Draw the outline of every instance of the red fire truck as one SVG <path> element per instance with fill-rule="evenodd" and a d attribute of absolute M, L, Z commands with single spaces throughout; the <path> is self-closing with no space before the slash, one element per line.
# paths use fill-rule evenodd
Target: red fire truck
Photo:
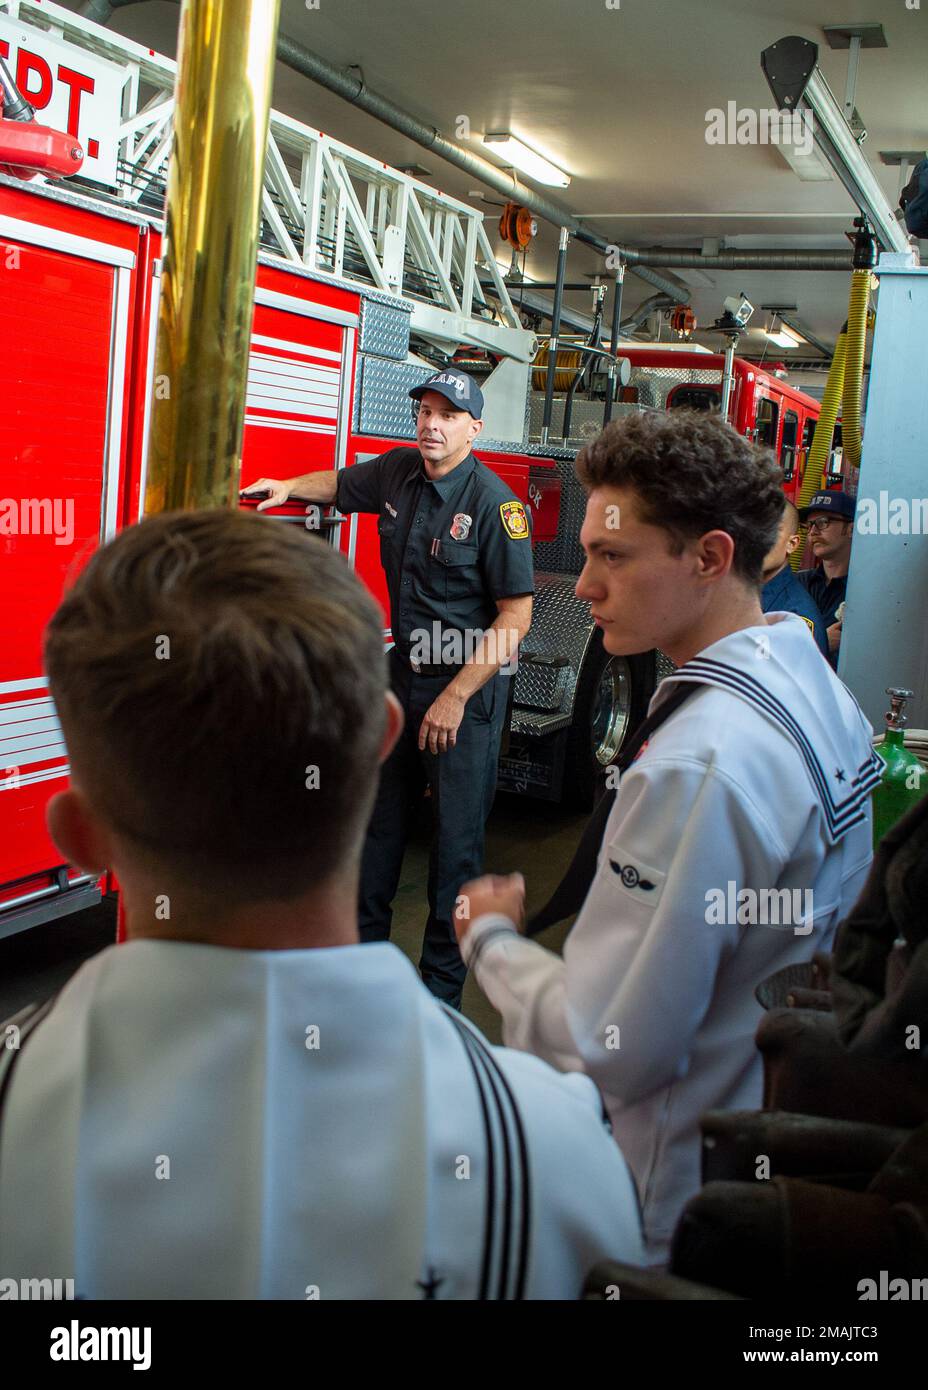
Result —
<path fill-rule="evenodd" d="M 729 417 L 735 430 L 776 453 L 784 472 L 784 490 L 791 501 L 797 498 L 820 409 L 819 402 L 787 383 L 775 370 L 744 359 L 733 359 L 734 382 Z M 634 367 L 630 383 L 624 397 L 652 407 L 708 409 L 719 408 L 723 355 L 667 349 L 632 347 L 622 351 Z"/>
<path fill-rule="evenodd" d="M 248 374 L 242 480 L 349 466 L 414 437 L 408 390 L 463 349 L 482 361 L 488 436 L 477 455 L 499 472 L 531 511 L 537 580 L 535 615 L 512 685 L 512 715 L 499 780 L 506 789 L 583 802 L 645 708 L 661 671 L 659 654 L 610 659 L 573 589 L 582 562 L 578 538 L 584 500 L 572 467 L 593 402 L 576 403 L 579 436 L 544 448 L 532 441 L 531 364 L 538 344 L 513 309 L 476 211 L 274 112 Z M 38 109 L 52 109 L 61 80 L 95 98 L 109 83 L 122 103 L 109 146 L 100 107 L 87 106 L 94 127 L 84 127 L 80 101 L 65 101 L 61 122 L 89 153 L 81 177 L 51 184 L 0 171 L 0 318 L 5 328 L 2 367 L 0 541 L 3 564 L 4 625 L 0 681 L 0 937 L 96 902 L 104 886 L 62 863 L 43 825 L 46 801 L 68 775 L 67 754 L 42 670 L 41 635 L 68 578 L 98 544 L 141 515 L 151 400 L 163 385 L 152 376 L 160 269 L 163 174 L 168 152 L 173 64 L 44 0 L 0 0 L 0 56 L 9 59 L 21 91 Z M 738 362 L 733 423 L 780 450 L 787 487 L 795 483 L 818 404 L 763 372 Z M 617 402 L 616 413 L 697 403 L 692 394 L 720 389 L 720 358 L 639 363 L 637 348 L 628 346 L 636 398 Z M 384 606 L 384 641 L 392 640 L 374 517 L 310 517 L 355 567 Z M 277 509 L 282 524 L 307 524 L 304 508 Z M 488 274 L 497 293 L 484 293 Z"/>

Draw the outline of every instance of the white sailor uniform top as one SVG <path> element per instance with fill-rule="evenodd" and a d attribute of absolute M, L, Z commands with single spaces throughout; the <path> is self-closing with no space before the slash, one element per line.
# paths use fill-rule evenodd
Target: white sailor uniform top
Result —
<path fill-rule="evenodd" d="M 652 700 L 652 710 L 683 680 L 701 686 L 656 732 L 621 778 L 589 892 L 560 957 L 517 934 L 506 918 L 488 914 L 471 927 L 464 953 L 485 993 L 502 1015 L 506 1044 L 593 1077 L 604 1094 L 618 1143 L 635 1173 L 641 1197 L 649 1262 L 663 1261 L 683 1205 L 700 1185 L 699 1117 L 709 1109 L 759 1108 L 762 1096 L 762 1066 L 753 1039 L 762 1012 L 753 992 L 767 975 L 830 948 L 836 927 L 858 897 L 871 861 L 870 791 L 880 776 L 869 725 L 850 693 L 821 659 L 800 617 L 781 613 L 712 645 L 663 681 Z"/>
<path fill-rule="evenodd" d="M 398 949 L 387 943 L 309 950 L 252 951 L 167 941 L 136 940 L 105 950 L 81 968 L 0 1072 L 0 1278 L 74 1279 L 75 1296 L 89 1298 L 372 1299 L 577 1298 L 590 1267 L 607 1256 L 641 1263 L 640 1215 L 633 1180 L 610 1135 L 597 1089 L 587 1078 L 562 1076 L 536 1059 L 487 1045 L 475 1028 L 437 1004 Z"/>

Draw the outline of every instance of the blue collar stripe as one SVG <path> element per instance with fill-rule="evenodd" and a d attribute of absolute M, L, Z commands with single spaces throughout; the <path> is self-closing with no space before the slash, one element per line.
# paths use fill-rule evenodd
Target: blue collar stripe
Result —
<path fill-rule="evenodd" d="M 867 794 L 880 780 L 882 765 L 874 752 L 858 769 L 858 774 L 852 781 L 850 795 L 842 802 L 836 804 L 821 764 L 808 738 L 789 710 L 758 681 L 727 664 L 703 658 L 695 660 L 678 669 L 669 680 L 705 679 L 705 683 L 716 684 L 729 689 L 745 698 L 778 722 L 796 743 L 821 800 L 830 834 L 836 838 L 866 817 L 864 807 Z"/>

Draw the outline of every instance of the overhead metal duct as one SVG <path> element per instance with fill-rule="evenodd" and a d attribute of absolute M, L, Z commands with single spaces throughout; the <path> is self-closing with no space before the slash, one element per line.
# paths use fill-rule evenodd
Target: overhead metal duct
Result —
<path fill-rule="evenodd" d="M 721 251 L 714 254 L 702 254 L 698 248 L 640 248 L 622 247 L 621 252 L 630 269 L 636 270 L 641 262 L 649 266 L 684 269 L 815 271 L 847 271 L 852 269 L 852 251 L 810 251 L 763 249 Z"/>
<path fill-rule="evenodd" d="M 637 271 L 641 266 L 686 269 L 816 271 L 850 271 L 853 267 L 852 250 L 786 251 L 772 248 L 744 250 L 734 249 L 706 255 L 697 248 L 665 248 L 661 247 L 639 248 L 613 246 L 631 270 Z M 575 282 L 563 286 L 569 290 L 589 289 L 589 282 Z M 553 282 L 532 282 L 532 289 L 553 288 Z"/>

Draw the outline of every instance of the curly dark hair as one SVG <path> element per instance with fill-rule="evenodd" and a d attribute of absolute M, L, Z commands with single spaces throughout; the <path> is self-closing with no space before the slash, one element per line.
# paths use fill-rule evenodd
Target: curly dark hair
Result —
<path fill-rule="evenodd" d="M 578 478 L 588 492 L 602 486 L 634 491 L 642 520 L 669 532 L 671 553 L 679 554 L 686 543 L 716 528 L 728 532 L 734 543 L 733 571 L 748 583 L 760 585 L 764 558 L 774 543 L 783 513 L 782 473 L 772 453 L 757 447 L 715 415 L 683 409 L 666 412 L 641 412 L 610 423 L 595 441 L 583 448 L 574 464 Z"/>

